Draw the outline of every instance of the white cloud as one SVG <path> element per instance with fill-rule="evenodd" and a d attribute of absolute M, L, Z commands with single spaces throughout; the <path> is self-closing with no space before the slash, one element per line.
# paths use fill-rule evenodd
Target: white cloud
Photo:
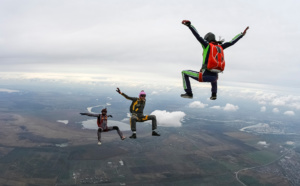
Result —
<path fill-rule="evenodd" d="M 207 104 L 202 103 L 199 101 L 195 101 L 189 104 L 190 109 L 191 108 L 204 108 L 209 105 Z"/>
<path fill-rule="evenodd" d="M 266 143 L 268 142 L 264 141 L 260 141 L 256 144 L 261 145 L 265 147 L 268 147 L 270 145 Z"/>
<path fill-rule="evenodd" d="M 154 91 L 150 94 L 153 95 L 158 95 L 158 92 L 156 91 Z"/>
<path fill-rule="evenodd" d="M 264 106 L 262 106 L 260 110 L 261 112 L 265 112 L 266 111 L 266 107 Z"/>
<path fill-rule="evenodd" d="M 259 104 L 266 104 L 270 102 L 276 98 L 277 96 L 277 94 L 273 93 L 265 93 L 261 91 L 257 91 L 259 92 L 256 92 L 254 96 L 251 98 L 253 99 L 257 101 L 258 101 Z"/>
<path fill-rule="evenodd" d="M 296 143 L 292 141 L 287 141 L 286 144 L 289 145 L 294 145 Z"/>
<path fill-rule="evenodd" d="M 234 104 L 227 103 L 224 107 L 218 106 L 213 106 L 209 108 L 214 109 L 221 110 L 221 109 L 225 111 L 236 111 L 240 108 L 236 105 L 232 105 Z"/>
<path fill-rule="evenodd" d="M 266 141 L 260 141 L 256 144 L 264 145 L 267 145 Z"/>
<path fill-rule="evenodd" d="M 275 106 L 282 106 L 286 104 L 286 101 L 281 97 L 279 98 L 277 98 L 272 101 L 271 104 Z"/>
<path fill-rule="evenodd" d="M 225 111 L 235 111 L 239 109 L 239 107 L 232 104 L 227 103 L 223 109 Z"/>
<path fill-rule="evenodd" d="M 289 106 L 298 110 L 300 110 L 300 102 L 293 102 L 295 103 L 291 103 Z"/>
<path fill-rule="evenodd" d="M 0 92 L 12 93 L 21 92 L 17 90 L 7 89 L 0 88 Z"/>
<path fill-rule="evenodd" d="M 213 106 L 209 108 L 213 109 L 217 109 L 220 110 L 221 108 L 221 106 Z"/>
<path fill-rule="evenodd" d="M 284 113 L 284 114 L 290 116 L 294 116 L 295 115 L 294 111 L 287 111 L 285 112 Z"/>
<path fill-rule="evenodd" d="M 279 112 L 279 109 L 278 108 L 274 108 L 272 111 L 272 112 L 277 113 Z"/>
<path fill-rule="evenodd" d="M 183 124 L 180 123 L 182 122 L 184 117 L 186 114 L 184 112 L 180 111 L 168 112 L 165 110 L 156 110 L 152 112 L 151 115 L 155 115 L 157 119 L 157 123 L 159 126 L 170 127 L 179 127 Z"/>

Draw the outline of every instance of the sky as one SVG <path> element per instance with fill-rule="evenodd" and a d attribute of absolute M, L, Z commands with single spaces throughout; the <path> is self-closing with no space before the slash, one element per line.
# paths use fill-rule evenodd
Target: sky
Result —
<path fill-rule="evenodd" d="M 50 77 L 63 75 L 81 79 L 95 77 L 114 83 L 123 81 L 143 83 L 154 82 L 169 84 L 181 84 L 181 70 L 199 70 L 202 63 L 202 48 L 189 29 L 180 22 L 185 19 L 190 20 L 202 37 L 208 32 L 213 32 L 217 38 L 221 36 L 225 41 L 229 41 L 248 26 L 250 27 L 245 37 L 233 46 L 225 50 L 226 67 L 224 73 L 218 79 L 225 83 L 236 82 L 291 87 L 298 86 L 300 81 L 300 68 L 298 46 L 300 40 L 299 17 L 300 2 L 296 0 L 279 1 L 269 0 L 233 0 L 229 1 L 217 0 L 155 0 L 151 1 L 127 0 L 53 0 L 49 1 L 29 0 L 0 0 L 0 78 L 6 77 L 10 74 L 18 73 L 18 77 L 31 76 Z"/>

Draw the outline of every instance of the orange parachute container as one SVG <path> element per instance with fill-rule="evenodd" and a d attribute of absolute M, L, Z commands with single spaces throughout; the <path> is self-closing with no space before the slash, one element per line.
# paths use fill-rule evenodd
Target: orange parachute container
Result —
<path fill-rule="evenodd" d="M 206 66 L 207 70 L 218 73 L 221 72 L 223 72 L 225 67 L 225 62 L 223 50 L 222 46 L 210 43 L 209 42 L 210 48 L 210 53 L 208 57 L 207 68 Z"/>

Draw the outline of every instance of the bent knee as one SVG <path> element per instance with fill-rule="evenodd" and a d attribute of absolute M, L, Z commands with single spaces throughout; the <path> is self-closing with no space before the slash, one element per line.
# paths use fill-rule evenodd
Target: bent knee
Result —
<path fill-rule="evenodd" d="M 138 120 L 138 118 L 134 116 L 130 117 L 131 120 Z"/>
<path fill-rule="evenodd" d="M 113 129 L 118 130 L 119 130 L 119 127 L 117 126 L 113 126 Z"/>
<path fill-rule="evenodd" d="M 149 115 L 149 119 L 156 119 L 156 116 L 155 115 L 151 115 L 150 117 Z"/>
<path fill-rule="evenodd" d="M 185 74 L 186 72 L 186 70 L 184 70 L 180 72 L 182 73 L 180 74 Z"/>

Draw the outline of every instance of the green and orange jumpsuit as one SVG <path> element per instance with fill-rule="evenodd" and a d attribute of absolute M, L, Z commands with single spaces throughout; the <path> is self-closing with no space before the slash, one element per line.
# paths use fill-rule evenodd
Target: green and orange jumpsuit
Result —
<path fill-rule="evenodd" d="M 190 78 L 194 79 L 200 82 L 210 82 L 212 87 L 211 90 L 212 93 L 217 93 L 217 87 L 218 73 L 212 72 L 204 68 L 207 64 L 210 51 L 210 47 L 209 42 L 202 38 L 197 31 L 193 25 L 189 25 L 188 27 L 196 38 L 200 43 L 201 44 L 204 51 L 203 52 L 203 63 L 200 72 L 198 71 L 188 70 L 184 70 L 182 71 L 183 87 L 186 93 L 188 94 L 192 94 L 192 90 L 191 85 L 189 79 Z M 241 33 L 237 35 L 231 40 L 232 41 L 226 42 L 220 45 L 223 49 L 224 50 L 229 47 L 233 45 L 243 37 L 243 33 Z"/>

